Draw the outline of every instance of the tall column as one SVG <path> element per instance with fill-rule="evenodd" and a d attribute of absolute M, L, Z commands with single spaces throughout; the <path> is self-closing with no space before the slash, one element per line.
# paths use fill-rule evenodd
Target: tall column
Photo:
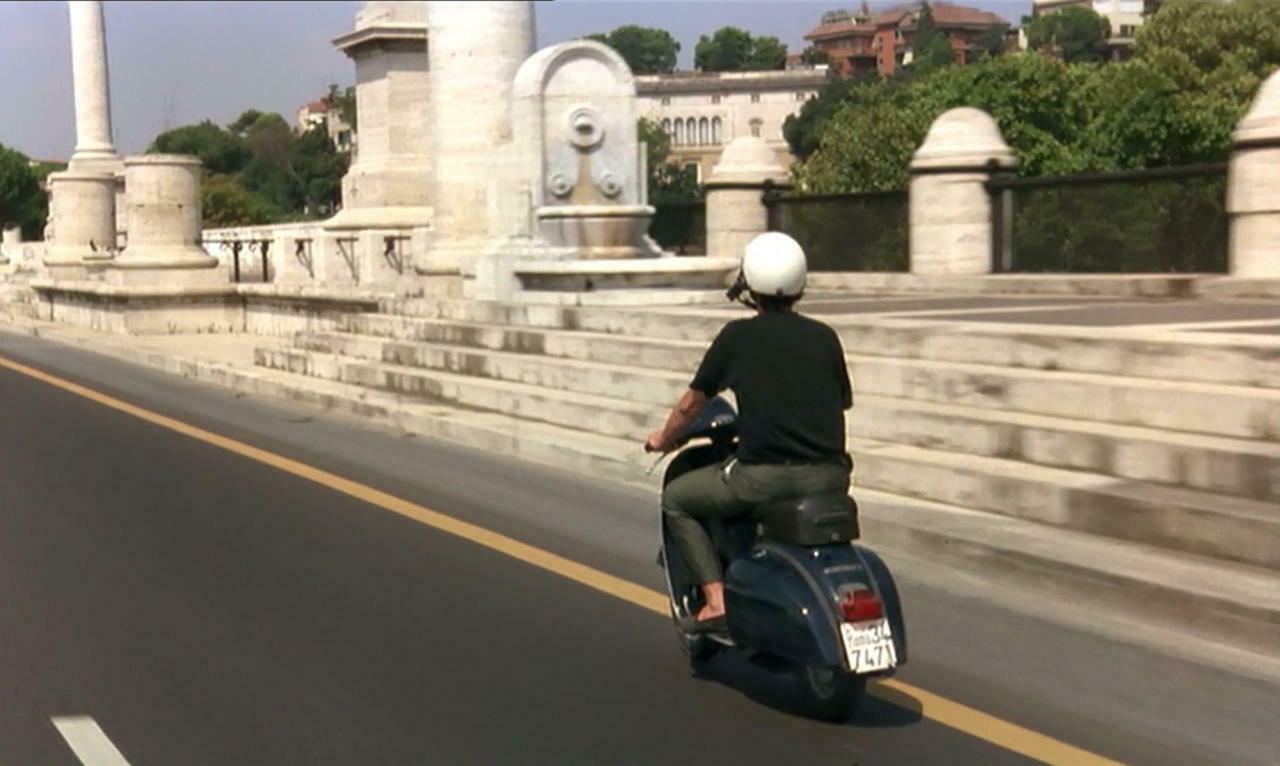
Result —
<path fill-rule="evenodd" d="M 1016 156 L 1004 141 L 995 122 L 987 113 L 973 107 L 961 107 L 947 111 L 935 120 L 910 164 L 909 210 L 910 230 L 909 237 L 911 273 L 920 274 L 983 274 L 991 272 L 993 243 L 992 202 L 984 184 L 993 173 L 1016 166 Z"/>
<path fill-rule="evenodd" d="M 76 128 L 76 145 L 71 160 L 73 166 L 96 160 L 118 160 L 112 137 L 107 56 L 102 3 L 98 0 L 68 0 L 70 23 Z"/>
<path fill-rule="evenodd" d="M 1264 82 L 1249 111 L 1239 125 L 1235 135 L 1235 146 L 1231 157 L 1228 181 L 1227 207 L 1230 223 L 1230 239 L 1229 254 L 1231 276 L 1245 278 L 1280 278 L 1280 72 L 1275 72 Z"/>
<path fill-rule="evenodd" d="M 466 269 L 476 257 L 485 253 L 509 222 L 502 219 L 519 213 L 511 198 L 521 193 L 512 180 L 520 173 L 512 149 L 511 98 L 513 80 L 522 62 L 532 54 L 535 39 L 533 3 L 523 0 L 516 2 L 427 2 L 431 128 L 434 147 L 431 198 L 435 207 L 435 234 L 428 260 L 430 270 Z"/>

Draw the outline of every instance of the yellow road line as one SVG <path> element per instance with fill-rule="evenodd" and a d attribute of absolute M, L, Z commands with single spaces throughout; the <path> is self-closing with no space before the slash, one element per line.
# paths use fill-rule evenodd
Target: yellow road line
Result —
<path fill-rule="evenodd" d="M 337 475 L 136 406 L 0 356 L 0 366 L 116 410 L 286 472 L 549 571 L 661 615 L 669 615 L 667 595 L 582 564 Z M 1122 766 L 1119 763 L 896 680 L 889 679 L 870 686 L 871 693 L 895 705 L 919 711 L 922 716 L 1014 752 L 1049 764 L 1070 764 L 1074 766 Z"/>

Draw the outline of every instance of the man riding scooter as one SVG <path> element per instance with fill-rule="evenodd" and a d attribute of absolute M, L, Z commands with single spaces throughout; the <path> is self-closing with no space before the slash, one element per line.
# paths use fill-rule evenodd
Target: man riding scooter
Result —
<path fill-rule="evenodd" d="M 727 323 L 709 347 L 687 391 L 673 408 L 663 428 L 650 435 L 645 446 L 648 451 L 668 452 L 696 419 L 710 400 L 726 389 L 733 391 L 738 403 L 739 446 L 735 455 L 724 463 L 694 470 L 672 481 L 663 491 L 662 508 L 670 533 L 704 594 L 704 607 L 683 626 L 690 633 L 720 632 L 725 629 L 724 577 L 717 553 L 701 521 L 749 514 L 768 502 L 829 492 L 848 492 L 852 462 L 846 450 L 844 412 L 852 406 L 852 392 L 841 343 L 833 328 L 793 311 L 806 286 L 807 264 L 802 247 L 783 233 L 769 232 L 756 237 L 746 246 L 737 289 L 747 291 L 756 316 Z"/>

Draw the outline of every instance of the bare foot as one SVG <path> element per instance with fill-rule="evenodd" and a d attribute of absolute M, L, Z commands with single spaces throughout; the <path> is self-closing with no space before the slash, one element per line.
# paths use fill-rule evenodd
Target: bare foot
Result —
<path fill-rule="evenodd" d="M 702 622 L 724 616 L 727 612 L 722 605 L 718 610 L 713 609 L 711 605 L 705 605 L 698 613 L 696 617 L 697 621 Z"/>

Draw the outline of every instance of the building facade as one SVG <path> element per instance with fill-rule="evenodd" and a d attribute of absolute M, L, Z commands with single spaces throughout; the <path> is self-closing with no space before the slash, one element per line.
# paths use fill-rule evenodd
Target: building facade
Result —
<path fill-rule="evenodd" d="M 353 151 L 356 142 L 355 133 L 343 118 L 341 106 L 335 99 L 326 97 L 308 103 L 298 109 L 296 127 L 300 133 L 305 132 L 318 125 L 324 125 L 337 150 L 348 152 Z"/>
<path fill-rule="evenodd" d="M 699 182 L 707 177 L 725 145 L 738 136 L 758 136 L 774 149 L 784 167 L 789 167 L 793 159 L 782 132 L 782 125 L 787 117 L 798 112 L 806 101 L 817 96 L 829 79 L 829 68 L 822 66 L 769 71 L 705 73 L 701 72 L 680 72 L 663 75 L 636 76 L 639 116 L 657 123 L 671 139 L 670 161 L 685 166 L 696 166 Z"/>
<path fill-rule="evenodd" d="M 909 63 L 918 20 L 923 4 L 904 6 L 872 15 L 865 1 L 857 14 L 843 9 L 824 14 L 819 25 L 805 35 L 806 41 L 827 55 L 829 64 L 837 74 L 843 77 L 869 72 L 891 75 L 897 68 Z M 930 5 L 936 27 L 945 35 L 953 50 L 956 63 L 965 64 L 987 48 L 987 42 L 994 30 L 1006 31 L 1011 24 L 997 14 L 970 7 L 938 3 Z"/>

